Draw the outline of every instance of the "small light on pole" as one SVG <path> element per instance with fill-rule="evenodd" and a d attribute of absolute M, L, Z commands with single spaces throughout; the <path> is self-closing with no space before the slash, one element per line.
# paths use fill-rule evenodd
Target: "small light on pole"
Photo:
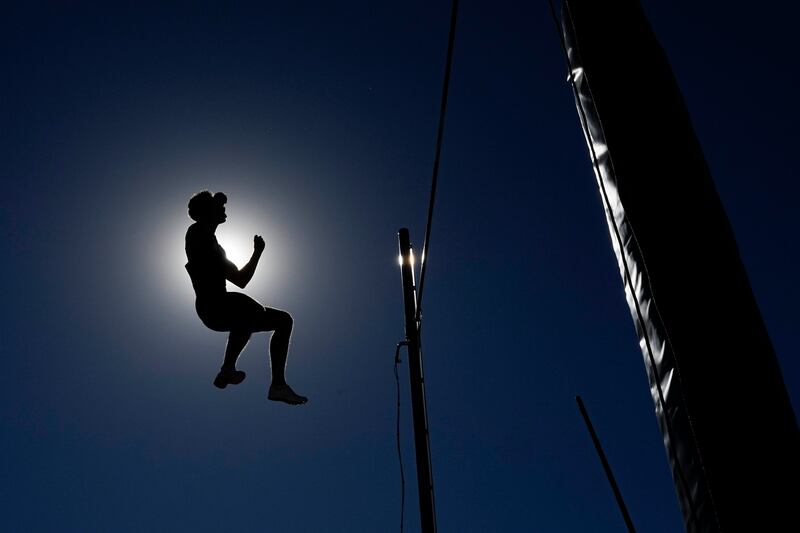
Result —
<path fill-rule="evenodd" d="M 413 252 L 413 250 L 409 250 L 409 262 L 410 266 L 414 267 L 415 260 Z M 403 267 L 403 259 L 402 255 L 398 255 L 398 262 L 399 266 Z"/>

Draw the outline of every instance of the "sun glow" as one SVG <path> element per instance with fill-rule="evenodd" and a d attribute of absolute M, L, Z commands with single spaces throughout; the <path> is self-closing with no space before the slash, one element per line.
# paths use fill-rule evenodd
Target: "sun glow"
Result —
<path fill-rule="evenodd" d="M 218 226 L 216 233 L 217 241 L 224 249 L 227 257 L 239 268 L 244 267 L 251 258 L 254 247 L 253 239 L 256 234 L 261 235 L 266 242 L 266 249 L 260 260 L 255 276 L 247 287 L 247 293 L 256 299 L 269 297 L 279 300 L 296 278 L 286 271 L 295 259 L 286 233 L 277 221 L 264 214 L 270 210 L 253 204 L 245 194 L 227 187 L 233 191 L 229 195 L 228 220 Z M 194 294 L 189 277 L 184 266 L 187 261 L 184 238 L 187 229 L 192 222 L 186 214 L 185 199 L 189 195 L 182 190 L 176 193 L 172 204 L 155 206 L 148 236 L 158 236 L 158 253 L 147 253 L 148 247 L 152 246 L 152 237 L 141 242 L 142 255 L 148 257 L 150 278 L 158 280 L 156 291 L 173 307 L 172 312 L 183 317 L 193 309 Z M 229 290 L 240 290 L 229 285 Z"/>
<path fill-rule="evenodd" d="M 253 237 L 251 234 L 249 237 L 241 232 L 223 232 L 220 227 L 218 241 L 225 251 L 228 259 L 234 263 L 237 267 L 242 268 L 249 260 L 253 252 Z"/>

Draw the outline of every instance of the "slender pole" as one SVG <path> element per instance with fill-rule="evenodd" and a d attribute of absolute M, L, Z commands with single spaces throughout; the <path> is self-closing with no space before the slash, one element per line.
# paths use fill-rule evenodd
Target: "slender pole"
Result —
<path fill-rule="evenodd" d="M 443 83 L 434 160 L 425 235 L 420 262 L 420 281 L 419 286 L 416 317 L 419 323 L 421 315 L 427 265 L 427 257 L 430 246 L 431 230 L 436 194 L 444 129 L 452 62 L 455 40 L 456 25 L 458 10 L 458 0 L 452 0 L 450 25 L 444 79 Z"/>
<path fill-rule="evenodd" d="M 421 533 L 436 533 L 436 526 L 433 483 L 423 370 L 417 315 L 417 305 L 413 263 L 414 262 L 408 230 L 402 227 L 398 233 L 404 306 L 405 329 L 408 353 L 411 398 L 419 499 L 421 528 Z"/>
<path fill-rule="evenodd" d="M 578 395 L 576 399 L 580 412 L 585 422 L 611 487 L 629 532 L 636 533 L 635 529 L 611 469 L 594 428 L 580 396 Z"/>

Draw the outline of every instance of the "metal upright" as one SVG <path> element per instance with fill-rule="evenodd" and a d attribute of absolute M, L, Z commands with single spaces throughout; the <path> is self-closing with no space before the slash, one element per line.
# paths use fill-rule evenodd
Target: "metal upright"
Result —
<path fill-rule="evenodd" d="M 421 528 L 421 533 L 436 533 L 436 525 L 433 483 L 425 392 L 419 328 L 417 317 L 417 303 L 414 273 L 414 259 L 408 229 L 402 227 L 398 233 L 405 320 L 405 331 L 408 353 L 411 398 L 417 472 Z"/>
<path fill-rule="evenodd" d="M 581 397 L 576 395 L 576 401 L 580 412 L 584 420 L 600 460 L 621 512 L 629 533 L 636 533 L 632 520 L 625 504 L 621 493 L 599 439 L 597 435 Z"/>

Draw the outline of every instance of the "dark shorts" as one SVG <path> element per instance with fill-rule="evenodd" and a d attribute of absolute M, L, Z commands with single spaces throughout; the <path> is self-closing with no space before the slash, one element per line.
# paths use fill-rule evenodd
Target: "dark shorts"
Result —
<path fill-rule="evenodd" d="M 291 315 L 284 311 L 263 306 L 255 300 L 244 294 L 236 292 L 227 292 L 212 298 L 197 298 L 196 303 L 197 314 L 205 326 L 215 331 L 225 332 L 229 331 L 246 332 L 270 331 L 282 328 L 291 327 L 292 323 Z"/>

